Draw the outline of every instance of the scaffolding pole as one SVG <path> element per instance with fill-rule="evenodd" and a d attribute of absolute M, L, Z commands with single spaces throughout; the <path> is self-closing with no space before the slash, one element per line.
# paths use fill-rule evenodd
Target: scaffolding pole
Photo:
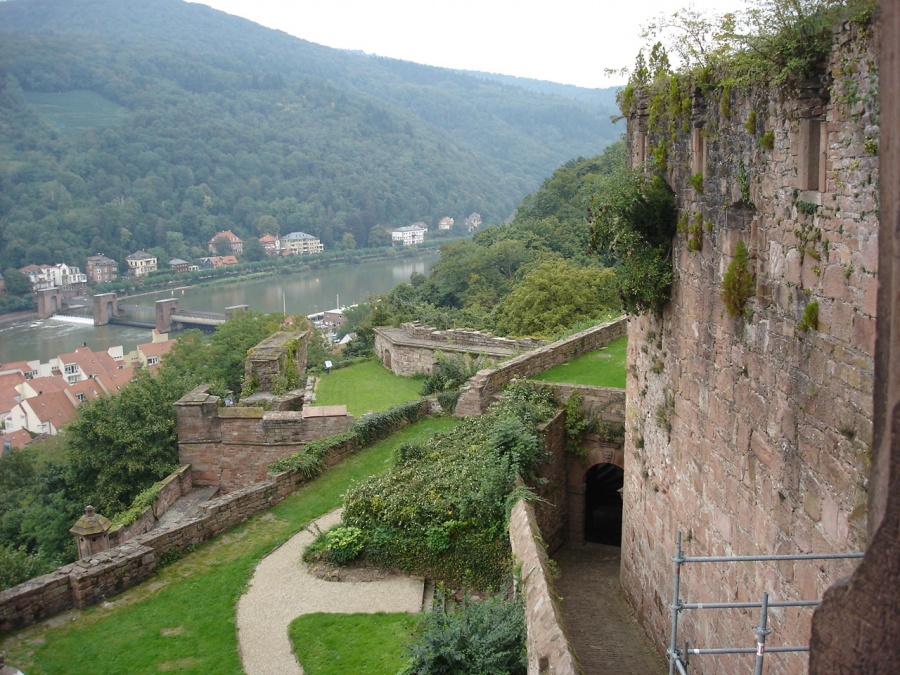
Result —
<path fill-rule="evenodd" d="M 771 632 L 768 623 L 768 609 L 776 607 L 813 607 L 821 604 L 821 600 L 769 601 L 769 594 L 765 591 L 761 602 L 733 602 L 685 603 L 680 599 L 681 567 L 688 563 L 718 563 L 853 559 L 863 558 L 863 553 L 786 554 L 745 556 L 715 556 L 693 557 L 684 556 L 682 548 L 682 533 L 678 531 L 676 541 L 676 550 L 672 560 L 674 564 L 673 589 L 673 599 L 670 606 L 671 616 L 671 637 L 667 653 L 669 660 L 669 675 L 675 675 L 677 669 L 679 675 L 687 675 L 687 655 L 755 654 L 756 658 L 754 675 L 762 675 L 765 653 L 809 652 L 809 646 L 783 647 L 766 647 L 766 638 Z M 760 608 L 760 623 L 753 629 L 756 636 L 756 648 L 731 647 L 721 648 L 690 648 L 686 642 L 683 650 L 677 646 L 679 613 L 686 610 L 715 609 L 742 609 Z"/>

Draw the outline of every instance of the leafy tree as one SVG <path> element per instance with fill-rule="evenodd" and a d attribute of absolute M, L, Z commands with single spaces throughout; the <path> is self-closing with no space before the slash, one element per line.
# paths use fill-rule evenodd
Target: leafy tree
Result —
<path fill-rule="evenodd" d="M 504 332 L 517 335 L 549 336 L 580 321 L 596 318 L 618 308 L 619 304 L 616 289 L 614 271 L 609 269 L 577 267 L 564 260 L 558 259 L 544 262 L 525 275 L 522 280 L 501 303 L 497 315 L 497 328 Z"/>
<path fill-rule="evenodd" d="M 70 474 L 83 502 L 92 504 L 102 513 L 111 514 L 126 509 L 140 491 L 176 468 L 178 459 L 176 419 L 173 403 L 185 393 L 174 379 L 152 376 L 148 371 L 141 371 L 115 396 L 100 398 L 82 404 L 75 419 L 68 427 Z"/>
<path fill-rule="evenodd" d="M 623 170 L 604 177 L 598 181 L 598 189 L 591 201 L 592 248 L 597 252 L 611 254 L 618 263 L 617 283 L 623 309 L 629 313 L 639 313 L 649 310 L 659 311 L 668 300 L 672 279 L 671 247 L 677 224 L 673 190 L 658 176 L 649 176 L 638 170 Z"/>
<path fill-rule="evenodd" d="M 245 240 L 243 245 L 242 262 L 255 262 L 263 260 L 267 257 L 266 252 L 262 245 L 256 237 L 250 237 Z"/>
<path fill-rule="evenodd" d="M 7 292 L 12 295 L 24 295 L 30 293 L 32 289 L 31 283 L 28 277 L 14 268 L 10 268 L 3 271 L 3 276 Z"/>
<path fill-rule="evenodd" d="M 216 255 L 221 256 L 232 255 L 233 253 L 231 242 L 227 236 L 221 235 L 215 237 L 213 240 L 212 245 Z"/>

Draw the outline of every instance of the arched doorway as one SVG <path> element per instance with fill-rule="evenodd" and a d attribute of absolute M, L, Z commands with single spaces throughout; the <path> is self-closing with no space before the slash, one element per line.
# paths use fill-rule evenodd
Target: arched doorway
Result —
<path fill-rule="evenodd" d="M 585 475 L 584 512 L 584 537 L 586 542 L 590 542 L 616 546 L 621 546 L 622 526 L 622 499 L 620 491 L 624 483 L 624 473 L 622 468 L 612 463 L 601 463 L 591 467 Z"/>

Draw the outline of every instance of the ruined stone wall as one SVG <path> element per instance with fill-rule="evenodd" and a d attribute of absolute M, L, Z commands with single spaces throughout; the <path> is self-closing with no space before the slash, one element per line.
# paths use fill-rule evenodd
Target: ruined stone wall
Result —
<path fill-rule="evenodd" d="M 568 361 L 587 352 L 593 351 L 626 334 L 627 320 L 623 318 L 591 328 L 559 341 L 538 348 L 491 368 L 480 371 L 464 386 L 454 414 L 460 418 L 483 413 L 493 399 L 497 395 L 513 380 L 519 378 L 526 378 L 544 371 L 551 367 Z"/>
<path fill-rule="evenodd" d="M 698 96 L 668 150 L 668 176 L 684 219 L 675 243 L 675 280 L 671 301 L 661 316 L 632 318 L 629 325 L 622 582 L 627 599 L 662 651 L 668 639 L 675 536 L 682 530 L 686 556 L 857 551 L 865 546 L 868 460 L 872 431 L 872 394 L 877 256 L 877 38 L 872 29 L 848 25 L 836 33 L 827 86 L 790 97 L 769 89 Z M 766 590 L 773 600 L 820 598 L 826 588 L 853 568 L 849 562 L 801 562 L 688 565 L 681 574 L 683 601 L 758 601 Z M 697 647 L 753 646 L 756 610 L 684 612 L 678 636 Z M 722 281 L 739 241 L 745 242 L 756 277 L 756 293 L 740 318 L 730 318 L 721 299 Z M 770 613 L 771 645 L 809 644 L 810 611 L 784 608 Z M 653 133 L 646 118 L 628 120 L 632 157 L 650 156 L 664 137 Z M 738 657 L 691 657 L 691 672 L 738 672 L 747 667 Z M 766 658 L 769 673 L 804 672 L 806 657 L 779 655 Z M 803 331 L 803 315 L 811 303 L 818 303 L 818 323 Z"/>
<path fill-rule="evenodd" d="M 188 493 L 192 489 L 191 469 L 190 465 L 182 465 L 167 477 L 162 480 L 157 498 L 154 504 L 145 508 L 143 513 L 133 522 L 129 525 L 109 530 L 109 546 L 114 547 L 150 530 L 154 527 L 159 518 L 182 496 Z"/>
<path fill-rule="evenodd" d="M 311 416 L 312 407 L 302 411 L 268 411 L 255 407 L 219 407 L 219 398 L 208 394 L 208 387 L 200 386 L 176 403 L 179 441 L 179 462 L 192 465 L 192 481 L 197 485 L 216 485 L 226 492 L 249 485 L 265 479 L 270 464 L 298 451 L 305 443 L 348 431 L 354 418 L 347 414 L 319 415 Z"/>

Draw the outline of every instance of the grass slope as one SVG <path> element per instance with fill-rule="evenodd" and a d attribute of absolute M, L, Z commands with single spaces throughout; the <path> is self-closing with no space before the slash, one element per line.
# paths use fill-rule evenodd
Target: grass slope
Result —
<path fill-rule="evenodd" d="M 383 675 L 387 673 L 396 673 L 404 664 L 405 645 L 412 640 L 411 632 L 420 620 L 420 616 L 398 613 L 358 614 L 329 614 L 317 613 L 299 617 L 290 625 L 290 636 L 299 660 L 306 675 Z"/>
<path fill-rule="evenodd" d="M 604 348 L 581 356 L 569 362 L 554 367 L 530 379 L 542 381 L 610 387 L 624 389 L 626 385 L 626 363 L 627 337 L 622 337 L 612 342 Z"/>
<path fill-rule="evenodd" d="M 400 377 L 385 367 L 376 359 L 321 375 L 317 384 L 315 405 L 321 406 L 347 404 L 348 413 L 358 416 L 369 411 L 382 411 L 393 405 L 418 398 L 422 385 L 422 380 Z"/>
<path fill-rule="evenodd" d="M 86 669 L 98 675 L 173 671 L 200 675 L 242 673 L 236 639 L 235 604 L 259 559 L 319 516 L 340 505 L 342 495 L 352 483 L 383 471 L 393 464 L 396 448 L 405 441 L 420 440 L 455 426 L 459 421 L 453 418 L 425 419 L 336 466 L 274 508 L 229 531 L 183 559 L 160 571 L 155 578 L 114 598 L 100 606 L 61 616 L 2 639 L 0 649 L 8 661 L 31 675 L 59 675 L 84 673 Z"/>

